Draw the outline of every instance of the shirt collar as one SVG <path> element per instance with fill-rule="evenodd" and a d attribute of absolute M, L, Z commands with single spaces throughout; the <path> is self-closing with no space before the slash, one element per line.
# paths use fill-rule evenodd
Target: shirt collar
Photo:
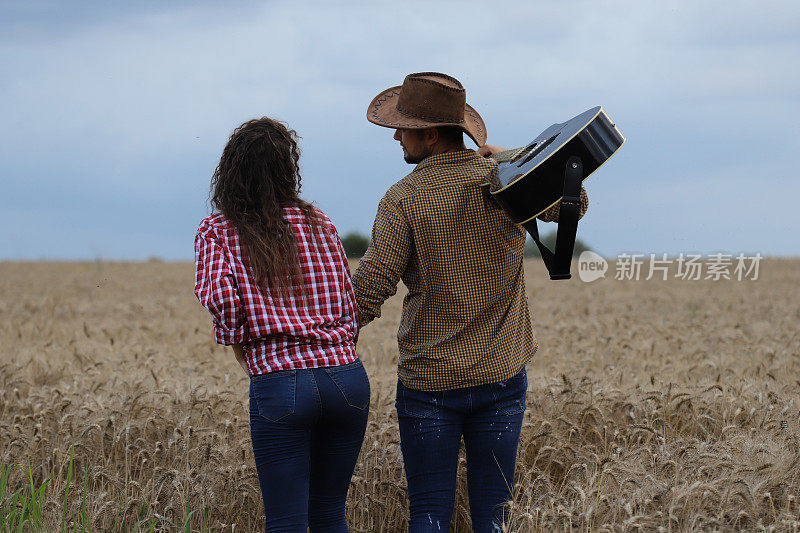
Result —
<path fill-rule="evenodd" d="M 417 165 L 414 170 L 415 171 L 421 170 L 428 167 L 442 165 L 457 164 L 466 163 L 480 157 L 475 150 L 469 149 L 465 149 L 463 150 L 430 156 L 426 158 Z"/>

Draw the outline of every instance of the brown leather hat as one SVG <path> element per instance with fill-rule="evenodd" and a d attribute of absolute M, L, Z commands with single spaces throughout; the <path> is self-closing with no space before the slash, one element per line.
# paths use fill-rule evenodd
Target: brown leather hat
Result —
<path fill-rule="evenodd" d="M 392 87 L 382 92 L 372 100 L 367 110 L 367 120 L 380 126 L 398 129 L 417 129 L 442 126 L 458 126 L 481 147 L 486 141 L 486 128 L 483 120 L 477 112 L 466 103 L 466 92 L 461 83 L 453 77 L 441 73 L 425 72 L 407 75 L 402 86 Z"/>

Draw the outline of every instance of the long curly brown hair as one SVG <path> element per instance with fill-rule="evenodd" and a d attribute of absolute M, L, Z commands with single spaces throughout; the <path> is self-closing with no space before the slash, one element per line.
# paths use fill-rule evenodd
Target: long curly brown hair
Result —
<path fill-rule="evenodd" d="M 297 133 L 282 122 L 266 117 L 245 122 L 234 130 L 225 147 L 211 182 L 211 206 L 223 214 L 236 230 L 246 256 L 244 260 L 258 284 L 264 289 L 277 289 L 282 295 L 305 294 L 294 234 L 283 216 L 283 207 L 295 206 L 301 209 L 309 223 L 316 225 L 317 219 L 314 207 L 299 197 L 301 178 L 299 171 L 300 151 L 297 142 Z"/>

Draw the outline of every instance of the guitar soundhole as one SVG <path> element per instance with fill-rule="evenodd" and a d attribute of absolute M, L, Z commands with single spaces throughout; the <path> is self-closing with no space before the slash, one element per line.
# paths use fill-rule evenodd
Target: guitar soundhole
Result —
<path fill-rule="evenodd" d="M 508 162 L 512 164 L 515 163 L 528 154 L 532 150 L 536 148 L 537 144 L 535 143 L 528 146 L 522 150 Z"/>
<path fill-rule="evenodd" d="M 527 163 L 534 158 L 546 148 L 558 137 L 559 133 L 542 142 L 535 145 L 531 145 L 532 151 L 530 151 L 527 149 L 520 154 L 515 160 L 525 156 L 523 160 L 516 166 L 520 167 Z"/>

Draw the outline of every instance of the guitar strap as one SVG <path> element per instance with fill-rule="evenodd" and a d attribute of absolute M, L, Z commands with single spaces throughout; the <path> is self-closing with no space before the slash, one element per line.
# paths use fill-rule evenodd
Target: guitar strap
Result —
<path fill-rule="evenodd" d="M 540 252 L 543 260 L 552 280 L 565 279 L 571 279 L 570 269 L 580 212 L 580 191 L 583 174 L 581 158 L 572 155 L 566 163 L 564 174 L 563 195 L 561 200 L 555 249 L 552 251 L 540 241 L 536 217 L 522 225 L 532 237 Z"/>

